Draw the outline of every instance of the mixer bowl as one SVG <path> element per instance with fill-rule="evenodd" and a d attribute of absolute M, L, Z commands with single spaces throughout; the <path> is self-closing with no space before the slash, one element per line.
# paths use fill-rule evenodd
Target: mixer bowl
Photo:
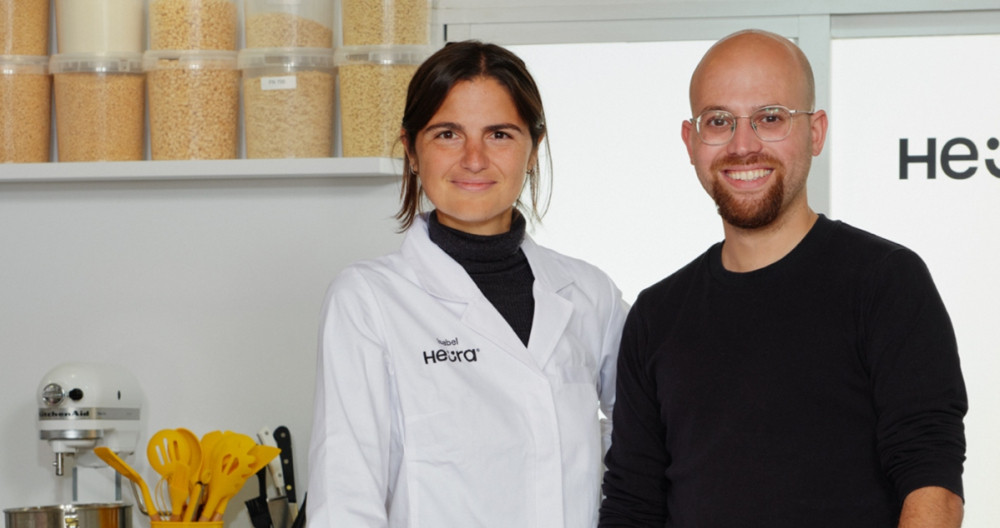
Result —
<path fill-rule="evenodd" d="M 6 528 L 131 528 L 131 505 L 119 503 L 102 503 L 98 504 L 73 504 L 4 509 L 5 524 Z"/>

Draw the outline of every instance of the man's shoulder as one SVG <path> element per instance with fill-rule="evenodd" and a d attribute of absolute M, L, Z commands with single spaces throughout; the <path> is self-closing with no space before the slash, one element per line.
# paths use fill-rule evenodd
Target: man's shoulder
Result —
<path fill-rule="evenodd" d="M 709 274 L 709 263 L 713 253 L 720 247 L 722 243 L 717 243 L 682 267 L 650 286 L 642 290 L 638 296 L 635 304 L 657 304 L 671 298 L 677 293 L 691 288 Z"/>
<path fill-rule="evenodd" d="M 873 262 L 880 261 L 893 253 L 902 253 L 917 256 L 912 250 L 900 243 L 862 228 L 857 227 L 842 220 L 832 220 L 822 216 L 819 221 L 823 223 L 823 230 L 826 234 L 824 243 L 820 246 L 825 248 L 824 257 L 838 260 L 845 259 L 857 262 Z"/>

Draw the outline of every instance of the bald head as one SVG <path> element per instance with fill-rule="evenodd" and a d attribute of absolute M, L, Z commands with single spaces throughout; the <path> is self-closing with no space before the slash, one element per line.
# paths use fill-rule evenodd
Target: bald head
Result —
<path fill-rule="evenodd" d="M 815 106 L 815 82 L 810 64 L 804 53 L 788 39 L 770 32 L 750 29 L 731 34 L 716 42 L 703 57 L 692 75 L 690 87 L 690 98 L 693 116 L 704 110 L 700 105 L 701 96 L 710 86 L 722 82 L 738 84 L 740 80 L 727 78 L 750 69 L 766 73 L 774 83 L 788 83 L 793 90 L 796 101 L 782 101 L 783 104 L 810 110 Z M 779 101 L 764 101 L 759 104 L 774 104 Z"/>

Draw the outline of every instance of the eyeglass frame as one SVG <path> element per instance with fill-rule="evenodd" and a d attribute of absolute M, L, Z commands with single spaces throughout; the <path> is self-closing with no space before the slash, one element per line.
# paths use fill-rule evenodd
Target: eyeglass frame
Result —
<path fill-rule="evenodd" d="M 758 113 L 771 109 L 778 109 L 783 110 L 789 113 L 791 118 L 801 115 L 805 115 L 810 116 L 816 114 L 815 110 L 808 111 L 791 109 L 781 105 L 769 105 L 760 108 L 754 111 L 750 115 L 744 116 L 738 116 L 726 110 L 720 109 L 709 109 L 704 111 L 697 116 L 693 117 L 688 120 L 693 126 L 700 140 L 704 143 L 711 146 L 720 146 L 725 145 L 732 141 L 737 127 L 739 119 L 744 118 L 748 120 L 753 131 L 756 137 L 762 141 L 769 142 L 777 142 L 782 141 L 790 135 L 792 127 L 790 120 L 788 130 L 782 138 L 772 139 L 766 139 L 761 137 L 754 122 L 751 118 Z M 728 114 L 733 117 L 733 123 L 730 129 L 730 135 L 726 141 L 719 143 L 708 143 L 701 134 L 700 125 L 702 117 L 709 112 L 723 113 Z"/>

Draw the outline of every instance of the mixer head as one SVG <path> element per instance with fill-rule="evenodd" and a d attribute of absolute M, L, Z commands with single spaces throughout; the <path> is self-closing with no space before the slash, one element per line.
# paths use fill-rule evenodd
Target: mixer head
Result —
<path fill-rule="evenodd" d="M 78 466 L 100 467 L 105 464 L 93 453 L 93 447 L 106 446 L 123 457 L 134 452 L 139 437 L 142 395 L 138 382 L 127 370 L 117 365 L 90 363 L 67 363 L 50 370 L 39 384 L 38 393 L 39 410 L 37 422 L 41 439 L 48 441 L 56 456 L 55 465 L 57 475 L 63 475 L 63 455 L 74 455 Z"/>

